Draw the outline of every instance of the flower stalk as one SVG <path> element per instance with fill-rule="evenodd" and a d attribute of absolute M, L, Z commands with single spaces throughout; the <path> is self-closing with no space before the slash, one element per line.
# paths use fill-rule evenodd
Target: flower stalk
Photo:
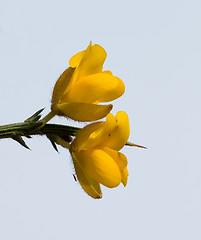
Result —
<path fill-rule="evenodd" d="M 52 111 L 48 113 L 44 118 L 39 121 L 43 123 L 43 125 L 44 125 L 56 115 L 56 113 L 55 113 Z"/>

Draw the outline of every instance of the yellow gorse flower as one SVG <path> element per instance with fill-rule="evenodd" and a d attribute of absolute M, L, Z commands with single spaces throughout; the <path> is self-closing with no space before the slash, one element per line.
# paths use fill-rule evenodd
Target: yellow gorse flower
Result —
<path fill-rule="evenodd" d="M 88 125 L 79 131 L 76 137 L 70 146 L 70 153 L 71 153 L 77 177 L 82 187 L 88 195 L 94 198 L 101 198 L 102 196 L 100 185 L 101 184 L 109 188 L 113 188 L 118 186 L 122 182 L 125 187 L 127 183 L 128 174 L 127 165 L 127 159 L 125 155 L 118 151 L 123 148 L 127 141 L 130 133 L 129 119 L 126 113 L 121 111 L 116 114 L 116 117 L 110 113 L 106 116 L 106 121 L 96 122 Z"/>
<path fill-rule="evenodd" d="M 57 81 L 55 85 L 53 93 L 52 100 L 51 111 L 59 115 L 66 116 L 72 119 L 79 121 L 94 121 L 100 119 L 104 117 L 110 112 L 112 108 L 112 104 L 106 105 L 97 105 L 100 103 L 105 102 L 109 102 L 118 98 L 124 93 L 125 89 L 124 83 L 117 77 L 112 75 L 111 71 L 103 71 L 103 65 L 106 58 L 107 54 L 101 46 L 97 44 L 93 45 L 90 43 L 86 50 L 80 52 L 75 55 L 70 59 L 69 63 L 70 67 L 66 70 L 63 73 Z"/>

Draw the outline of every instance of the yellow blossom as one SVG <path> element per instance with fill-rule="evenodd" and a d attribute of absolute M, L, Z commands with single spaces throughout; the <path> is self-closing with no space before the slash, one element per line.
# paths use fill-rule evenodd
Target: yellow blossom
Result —
<path fill-rule="evenodd" d="M 79 131 L 76 137 L 70 146 L 70 153 L 71 153 L 77 177 L 82 187 L 88 195 L 94 198 L 101 198 L 102 196 L 100 185 L 101 184 L 109 188 L 113 188 L 118 186 L 122 182 L 125 187 L 127 183 L 128 174 L 127 165 L 127 159 L 125 155 L 118 151 L 123 148 L 127 141 L 130 133 L 129 121 L 126 112 L 121 111 L 116 114 L 116 117 L 109 113 L 106 118 L 106 122 L 96 122 L 88 125 Z"/>
<path fill-rule="evenodd" d="M 101 46 L 97 44 L 93 45 L 90 43 L 86 50 L 80 52 L 76 54 L 70 59 L 69 63 L 70 67 L 66 70 L 63 73 L 57 81 L 55 85 L 52 98 L 52 102 L 51 109 L 54 113 L 62 116 L 66 116 L 72 119 L 79 121 L 94 121 L 100 119 L 104 117 L 110 112 L 112 108 L 112 104 L 106 105 L 99 105 L 99 103 L 112 101 L 119 97 L 124 93 L 125 89 L 124 83 L 117 77 L 112 75 L 111 71 L 103 71 L 103 65 L 107 54 Z"/>

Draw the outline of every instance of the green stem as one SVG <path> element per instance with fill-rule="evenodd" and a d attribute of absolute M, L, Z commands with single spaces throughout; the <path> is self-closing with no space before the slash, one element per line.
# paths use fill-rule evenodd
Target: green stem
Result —
<path fill-rule="evenodd" d="M 39 121 L 37 122 L 27 122 L 17 123 L 0 126 L 0 139 L 5 138 L 13 138 L 13 135 L 23 136 L 40 135 L 52 134 L 61 135 L 68 135 L 75 136 L 76 134 L 80 129 L 81 128 L 77 128 L 69 126 L 64 125 L 52 124 L 46 124 L 41 128 L 40 128 L 44 123 Z"/>

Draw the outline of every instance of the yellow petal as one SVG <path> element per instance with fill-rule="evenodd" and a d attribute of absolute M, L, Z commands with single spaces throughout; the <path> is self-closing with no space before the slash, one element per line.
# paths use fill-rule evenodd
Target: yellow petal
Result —
<path fill-rule="evenodd" d="M 88 176 L 84 170 L 79 163 L 79 161 L 77 159 L 75 154 L 73 153 L 72 152 L 72 157 L 76 173 L 78 179 L 82 187 L 87 194 L 93 198 L 98 199 L 98 198 L 102 198 L 102 193 L 100 188 L 100 184 Z"/>
<path fill-rule="evenodd" d="M 70 66 L 68 69 L 63 72 L 57 81 L 54 87 L 52 98 L 52 104 L 58 104 L 61 99 L 63 95 L 63 94 L 67 88 L 70 81 L 71 81 L 74 70 Z"/>
<path fill-rule="evenodd" d="M 121 182 L 123 183 L 124 187 L 127 185 L 128 176 L 129 176 L 128 170 L 126 167 L 121 173 L 122 181 Z"/>
<path fill-rule="evenodd" d="M 108 74 L 113 75 L 111 71 L 110 70 L 107 70 L 103 71 L 103 73 L 107 73 Z"/>
<path fill-rule="evenodd" d="M 116 99 L 120 97 L 125 91 L 125 86 L 122 80 L 110 74 L 106 73 L 96 73 L 98 74 L 93 74 L 86 77 L 80 80 L 75 84 L 73 85 L 67 94 L 63 97 L 62 101 L 79 102 L 88 103 L 92 103 L 96 104 L 102 102 L 108 102 Z"/>
<path fill-rule="evenodd" d="M 74 77 L 74 81 L 76 82 L 77 81 L 85 76 L 97 73 L 102 71 L 103 65 L 107 55 L 106 51 L 100 45 L 96 44 L 92 46 L 91 42 L 85 51 L 77 68 L 76 69 Z"/>
<path fill-rule="evenodd" d="M 69 62 L 70 67 L 75 68 L 79 66 L 77 65 L 79 65 L 81 60 L 83 57 L 85 53 L 85 49 L 84 51 L 82 51 L 76 54 L 72 57 L 71 58 Z"/>
<path fill-rule="evenodd" d="M 115 126 L 114 122 L 110 128 L 112 132 L 108 132 L 108 135 L 106 140 L 105 138 L 104 145 L 106 147 L 111 148 L 118 151 L 123 148 L 126 143 L 128 139 L 130 134 L 130 130 L 129 121 L 128 117 L 126 113 L 122 111 L 119 111 L 116 115 L 116 125 L 117 126 L 112 128 L 112 126 Z M 106 119 L 106 124 L 107 122 L 109 126 L 111 121 L 111 117 L 109 114 Z"/>
<path fill-rule="evenodd" d="M 80 165 L 84 168 L 86 172 L 91 178 L 107 187 L 111 188 L 116 187 L 120 184 L 121 180 L 121 174 L 118 166 L 111 156 L 102 150 L 100 149 L 90 149 L 92 150 L 87 150 L 78 152 L 78 154 L 76 151 L 77 158 L 79 161 Z"/>
<path fill-rule="evenodd" d="M 121 173 L 127 166 L 127 160 L 126 156 L 122 153 L 112 149 L 105 147 L 104 146 L 103 151 L 104 151 L 110 155 L 114 160 L 118 166 L 120 170 Z"/>
<path fill-rule="evenodd" d="M 76 137 L 72 143 L 70 148 L 72 152 L 73 151 L 77 151 L 84 150 L 98 146 L 100 143 L 104 141 L 104 130 L 105 122 L 96 122 L 88 125 L 83 128 L 77 133 Z"/>
<path fill-rule="evenodd" d="M 87 149 L 95 147 L 103 148 L 104 147 L 110 145 L 115 141 L 121 141 L 121 138 L 125 138 L 122 136 L 118 136 L 113 133 L 117 131 L 118 123 L 118 121 L 116 121 L 116 117 L 112 114 L 110 112 L 107 116 L 107 121 L 105 122 L 96 122 L 88 125 L 81 129 L 76 136 L 76 137 L 71 145 L 71 149 L 74 151 L 86 150 Z M 115 139 L 117 136 L 117 139 L 111 141 L 111 139 L 109 139 L 114 137 Z M 115 150 L 111 149 L 111 151 L 117 152 Z M 126 162 L 127 164 L 127 159 Z"/>
<path fill-rule="evenodd" d="M 105 127 L 105 129 L 107 133 L 107 137 L 110 137 L 111 134 L 118 125 L 117 122 L 116 117 L 111 113 L 109 113 L 106 118 Z"/>
<path fill-rule="evenodd" d="M 95 121 L 100 119 L 104 117 L 111 111 L 112 107 L 112 105 L 99 105 L 83 103 L 60 103 L 62 104 L 58 104 L 57 109 L 59 109 L 60 112 L 57 114 L 60 115 L 65 116 L 77 121 L 83 121 L 81 122 L 90 121 Z"/>
<path fill-rule="evenodd" d="M 124 187 L 127 185 L 128 174 L 127 165 L 127 160 L 126 156 L 122 153 L 112 149 L 108 148 L 107 149 L 106 147 L 102 149 L 111 156 L 114 160 L 118 166 L 121 173 L 121 182 L 123 183 Z"/>

